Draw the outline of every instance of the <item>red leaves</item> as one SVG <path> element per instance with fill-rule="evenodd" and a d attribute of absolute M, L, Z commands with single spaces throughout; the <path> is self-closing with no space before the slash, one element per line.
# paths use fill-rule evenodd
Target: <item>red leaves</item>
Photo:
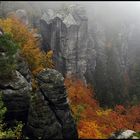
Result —
<path fill-rule="evenodd" d="M 126 108 L 125 110 L 124 106 L 120 105 L 116 105 L 115 110 L 117 112 L 120 114 L 125 114 L 126 112 Z"/>
<path fill-rule="evenodd" d="M 98 103 L 93 97 L 93 91 L 89 86 L 85 86 L 83 82 L 79 80 L 77 80 L 73 77 L 71 78 L 66 78 L 65 80 L 65 84 L 67 88 L 69 100 L 70 100 L 71 107 L 73 111 L 75 119 L 77 120 L 77 124 L 78 128 L 79 138 L 102 138 L 106 137 L 102 134 L 101 133 L 99 128 L 100 128 L 97 124 L 96 120 L 97 116 L 96 110 L 98 110 L 99 106 L 98 107 Z"/>
<path fill-rule="evenodd" d="M 139 131 L 140 129 L 140 105 L 135 106 L 127 108 L 121 105 L 117 105 L 114 109 L 115 110 L 110 109 L 106 109 L 106 110 L 103 109 L 98 106 L 98 102 L 93 98 L 94 93 L 92 89 L 86 86 L 85 86 L 83 82 L 72 77 L 73 78 L 67 78 L 65 79 L 65 83 L 67 88 L 69 100 L 70 100 L 70 104 L 77 122 L 79 137 L 80 138 L 90 138 L 95 139 L 93 138 L 101 139 L 108 138 L 111 133 L 116 131 L 120 129 L 130 129 L 135 131 Z"/>
<path fill-rule="evenodd" d="M 80 103 L 90 105 L 92 108 L 96 108 L 97 106 L 97 102 L 93 97 L 94 94 L 93 93 L 92 89 L 90 87 L 86 87 L 82 81 L 78 80 L 77 80 L 73 77 L 71 78 L 66 78 L 65 81 L 65 85 L 66 85 L 69 96 L 70 102 L 72 102 L 72 104 L 82 104 Z"/>

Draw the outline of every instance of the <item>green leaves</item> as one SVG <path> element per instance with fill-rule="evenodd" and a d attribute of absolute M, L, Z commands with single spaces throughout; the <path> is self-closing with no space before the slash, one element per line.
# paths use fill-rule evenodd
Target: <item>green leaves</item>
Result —
<path fill-rule="evenodd" d="M 0 139 L 21 139 L 22 128 L 23 126 L 22 122 L 15 121 L 15 127 L 13 128 L 9 128 L 5 130 L 4 128 L 6 125 L 7 124 L 3 123 L 4 116 L 7 110 L 7 109 L 4 105 L 3 101 L 2 100 L 2 92 L 0 92 Z"/>
<path fill-rule="evenodd" d="M 2 36 L 0 36 L 0 76 L 1 78 L 5 78 L 9 77 L 10 78 L 12 74 L 12 71 L 16 69 L 16 60 L 15 56 L 19 47 L 19 45 L 13 41 L 11 35 L 6 33 L 7 34 L 5 34 Z"/>
<path fill-rule="evenodd" d="M 6 33 L 2 36 L 0 36 L 0 48 L 3 48 L 6 52 L 7 55 L 10 56 L 14 55 L 17 51 L 17 50 L 19 47 L 19 45 L 12 40 L 12 36 L 9 34 Z"/>

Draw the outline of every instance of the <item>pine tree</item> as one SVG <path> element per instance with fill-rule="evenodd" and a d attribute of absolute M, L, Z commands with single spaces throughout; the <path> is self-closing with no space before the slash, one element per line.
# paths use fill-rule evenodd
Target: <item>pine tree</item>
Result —
<path fill-rule="evenodd" d="M 0 37 L 0 77 L 3 78 L 7 78 L 5 77 L 9 78 L 11 77 L 13 72 L 16 68 L 16 60 L 15 56 L 17 52 L 17 50 L 19 46 L 14 42 L 9 34 L 5 34 L 1 36 Z"/>

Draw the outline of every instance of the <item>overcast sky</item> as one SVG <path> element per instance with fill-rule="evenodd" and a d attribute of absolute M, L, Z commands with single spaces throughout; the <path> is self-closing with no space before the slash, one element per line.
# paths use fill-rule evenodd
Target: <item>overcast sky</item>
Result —
<path fill-rule="evenodd" d="M 61 5 L 65 3 L 66 4 L 79 4 L 83 5 L 86 9 L 89 17 L 91 17 L 95 14 L 99 16 L 97 17 L 100 18 L 104 20 L 108 20 L 105 18 L 112 18 L 112 20 L 116 19 L 127 18 L 140 18 L 140 2 L 134 1 L 136 2 L 130 1 L 123 1 L 125 2 L 117 1 L 68 1 L 57 1 L 45 2 L 41 1 L 43 2 L 37 2 L 41 4 L 39 5 L 46 6 L 52 8 L 56 8 L 61 6 Z"/>
<path fill-rule="evenodd" d="M 139 22 L 140 24 L 140 1 L 119 1 L 30 1 L 31 3 L 35 3 L 36 6 L 50 8 L 58 8 L 63 4 L 69 4 L 67 5 L 74 4 L 79 4 L 84 6 L 87 12 L 88 19 L 90 24 L 93 24 L 95 20 L 98 21 L 96 20 L 101 21 L 99 22 L 110 26 L 112 24 L 119 24 L 123 21 L 128 22 Z M 23 3 L 27 3 L 27 1 L 22 1 Z M 13 2 L 16 3 L 16 1 Z M 18 2 L 20 2 L 19 0 Z"/>

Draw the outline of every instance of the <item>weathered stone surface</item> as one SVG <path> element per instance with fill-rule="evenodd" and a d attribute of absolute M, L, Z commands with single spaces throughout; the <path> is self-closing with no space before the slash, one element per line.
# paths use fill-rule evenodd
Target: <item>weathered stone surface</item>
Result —
<path fill-rule="evenodd" d="M 46 99 L 45 101 L 44 97 L 40 91 L 36 91 L 32 97 L 31 102 L 30 108 L 29 110 L 28 121 L 26 129 L 27 136 L 30 138 L 34 138 L 36 139 L 40 138 L 44 139 L 53 138 L 57 138 L 62 139 L 62 134 L 61 129 L 62 129 L 60 124 L 57 120 L 57 119 L 54 114 L 54 113 L 50 107 L 49 103 Z"/>
<path fill-rule="evenodd" d="M 27 129 L 30 134 L 31 135 L 36 138 L 40 137 L 44 139 L 47 138 L 66 138 L 71 139 L 78 138 L 76 127 L 76 125 L 72 116 L 68 103 L 67 99 L 67 95 L 64 84 L 64 79 L 62 75 L 58 71 L 51 69 L 46 69 L 38 74 L 36 78 L 37 82 L 38 80 L 39 91 L 34 94 L 33 99 L 34 100 L 31 104 L 31 108 L 30 108 Z M 35 101 L 34 97 L 35 98 L 37 99 Z"/>
<path fill-rule="evenodd" d="M 40 73 L 37 77 L 37 82 L 38 80 L 39 87 L 41 91 L 44 96 L 45 99 L 49 101 L 52 109 L 54 111 L 59 123 L 61 124 L 62 128 L 62 133 L 64 138 L 77 138 L 77 132 L 75 123 L 73 118 L 72 117 L 69 106 L 67 98 L 67 95 L 66 90 L 64 84 L 64 79 L 62 75 L 62 74 L 55 70 L 51 69 L 47 69 L 47 70 Z M 68 132 L 70 133 L 67 133 Z"/>
<path fill-rule="evenodd" d="M 112 134 L 110 138 L 108 139 L 139 139 L 139 138 L 136 132 L 131 130 L 121 130 L 119 131 L 118 131 Z"/>
<path fill-rule="evenodd" d="M 53 10 L 49 10 L 45 12 L 41 19 L 41 32 L 44 46 L 43 46 L 42 50 L 47 51 L 51 48 L 54 52 L 54 56 L 55 68 L 64 75 L 74 75 L 78 78 L 82 80 L 86 83 L 89 83 L 94 86 L 97 97 L 100 101 L 101 104 L 107 104 L 107 98 L 112 96 L 111 102 L 116 102 L 115 99 L 118 98 L 117 103 L 122 103 L 119 99 L 128 98 L 128 94 L 129 84 L 125 86 L 125 80 L 123 75 L 131 75 L 129 72 L 133 66 L 136 59 L 134 56 L 137 56 L 134 54 L 138 54 L 138 42 L 137 38 L 139 35 L 138 25 L 129 25 L 122 23 L 115 27 L 113 26 L 109 27 L 105 25 L 95 17 L 93 17 L 94 21 L 92 26 L 88 27 L 88 20 L 85 9 L 78 5 L 70 5 L 66 8 L 68 12 L 61 10 L 56 14 Z M 113 92 L 111 86 L 113 82 L 108 80 L 111 76 L 115 79 L 115 74 L 119 78 L 115 80 L 114 84 L 120 83 L 119 91 L 115 90 L 119 88 L 116 88 Z M 111 45 L 113 53 L 114 61 L 113 59 L 114 66 L 109 63 L 110 56 L 112 56 L 108 54 L 108 43 L 112 43 Z M 111 74 L 109 67 L 115 67 Z M 107 97 L 103 97 L 105 90 Z M 137 31 L 134 32 L 135 28 Z M 129 82 L 129 76 L 128 77 L 127 77 Z M 130 46 L 135 46 L 133 48 Z M 111 93 L 113 95 L 108 95 Z M 117 95 L 119 97 L 114 97 Z M 135 35 L 137 33 L 137 37 Z M 118 94 L 114 93 L 117 92 Z"/>
<path fill-rule="evenodd" d="M 78 77 L 84 81 L 86 81 L 84 74 L 85 74 L 87 68 L 87 64 L 86 63 L 88 58 L 87 57 L 87 49 L 92 48 L 93 45 L 91 41 L 89 44 L 88 25 L 88 22 L 84 8 L 77 5 L 70 5 L 67 12 L 62 11 L 58 13 L 60 14 L 59 15 L 54 12 L 50 12 L 50 13 L 47 10 L 41 18 L 41 32 L 43 40 L 43 44 L 48 44 L 43 46 L 43 50 L 46 51 L 51 48 L 54 52 L 54 56 L 55 68 L 64 75 L 69 75 L 73 74 L 78 76 Z M 51 16 L 49 14 L 52 13 Z"/>
<path fill-rule="evenodd" d="M 7 79 L 0 81 L 0 91 L 2 95 L 4 103 L 7 108 L 6 120 L 11 120 L 15 119 L 20 120 L 27 121 L 27 115 L 29 106 L 29 102 L 30 98 L 31 87 L 23 76 L 17 71 L 16 72 L 14 78 L 11 80 L 7 80 Z"/>
<path fill-rule="evenodd" d="M 16 66 L 17 71 L 18 71 L 23 75 L 21 76 L 25 76 L 23 77 L 29 82 L 27 83 L 31 84 L 31 73 L 29 69 L 28 65 L 25 59 L 19 55 L 19 54 L 18 52 L 16 56 L 17 64 L 17 68 Z"/>

